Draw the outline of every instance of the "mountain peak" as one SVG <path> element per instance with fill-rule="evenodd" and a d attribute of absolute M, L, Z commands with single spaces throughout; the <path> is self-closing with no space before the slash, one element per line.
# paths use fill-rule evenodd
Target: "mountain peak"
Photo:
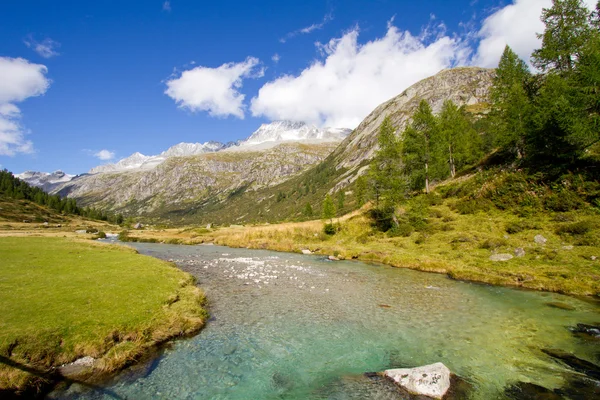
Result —
<path fill-rule="evenodd" d="M 252 146 L 270 142 L 299 141 L 342 141 L 351 131 L 342 128 L 336 129 L 326 128 L 320 129 L 313 125 L 309 125 L 304 122 L 298 122 L 286 120 L 281 120 L 263 124 L 247 139 L 241 142 L 239 146 Z"/>

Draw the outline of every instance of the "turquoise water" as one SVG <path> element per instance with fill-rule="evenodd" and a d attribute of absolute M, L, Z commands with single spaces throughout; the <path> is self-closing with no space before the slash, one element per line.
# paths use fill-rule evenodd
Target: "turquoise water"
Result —
<path fill-rule="evenodd" d="M 578 323 L 598 323 L 598 304 L 561 295 L 518 290 L 453 281 L 441 275 L 355 262 L 328 262 L 321 257 L 211 246 L 183 246 L 152 244 L 134 244 L 140 252 L 175 262 L 183 269 L 195 275 L 210 301 L 211 319 L 204 330 L 194 338 L 178 341 L 154 359 L 124 372 L 96 391 L 73 384 L 68 390 L 51 394 L 49 398 L 209 399 L 393 399 L 390 389 L 371 382 L 361 374 L 396 367 L 412 367 L 441 361 L 473 385 L 472 399 L 502 399 L 504 387 L 518 381 L 533 382 L 552 389 L 563 385 L 564 368 L 541 352 L 541 348 L 559 348 L 593 362 L 599 362 L 597 344 L 579 341 L 567 328 Z M 575 310 L 565 310 L 547 306 L 550 301 L 570 305 Z"/>

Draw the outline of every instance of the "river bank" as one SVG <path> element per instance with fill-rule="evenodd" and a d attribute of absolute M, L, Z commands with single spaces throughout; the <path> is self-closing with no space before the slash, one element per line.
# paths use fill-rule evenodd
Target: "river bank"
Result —
<path fill-rule="evenodd" d="M 170 339 L 198 332 L 203 326 L 208 314 L 203 310 L 204 294 L 195 284 L 194 278 L 166 262 L 140 255 L 134 249 L 89 241 L 54 237 L 0 237 L 0 257 L 3 261 L 0 271 L 0 307 L 3 311 L 0 327 L 0 393 L 4 396 L 22 395 L 31 397 L 42 392 L 65 376 L 70 379 L 82 380 L 109 375 L 125 367 Z"/>
<path fill-rule="evenodd" d="M 130 241 L 158 242 L 174 244 L 192 244 L 211 243 L 228 246 L 301 253 L 304 249 L 317 254 L 339 258 L 383 263 L 391 266 L 445 274 L 454 279 L 561 293 L 573 295 L 596 296 L 600 295 L 600 247 L 588 238 L 600 233 L 594 215 L 579 212 L 563 213 L 541 213 L 523 218 L 496 210 L 462 215 L 445 203 L 427 207 L 427 215 L 421 217 L 425 222 L 420 230 L 413 230 L 394 236 L 379 232 L 373 227 L 370 219 L 360 210 L 336 220 L 338 231 L 334 236 L 323 233 L 323 222 L 317 221 L 251 226 L 236 226 L 212 229 L 192 227 L 183 228 L 132 230 L 121 238 Z M 580 228 L 584 234 L 577 233 Z"/>

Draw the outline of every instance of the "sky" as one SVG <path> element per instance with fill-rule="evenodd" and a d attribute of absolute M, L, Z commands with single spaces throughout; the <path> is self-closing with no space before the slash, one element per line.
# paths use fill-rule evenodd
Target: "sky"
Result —
<path fill-rule="evenodd" d="M 119 160 L 135 152 L 153 156 L 180 142 L 231 141 L 246 138 L 262 124 L 283 119 L 302 121 L 319 126 L 354 128 L 378 105 L 395 96 L 413 84 L 446 68 L 467 65 L 495 68 L 506 43 L 526 61 L 540 43 L 536 35 L 545 28 L 539 19 L 542 8 L 551 6 L 551 0 L 343 0 L 263 1 L 107 0 L 92 2 L 73 0 L 5 0 L 0 3 L 0 166 L 13 172 L 62 170 L 72 174 L 84 173 L 94 166 Z M 584 0 L 591 9 L 596 0 Z"/>

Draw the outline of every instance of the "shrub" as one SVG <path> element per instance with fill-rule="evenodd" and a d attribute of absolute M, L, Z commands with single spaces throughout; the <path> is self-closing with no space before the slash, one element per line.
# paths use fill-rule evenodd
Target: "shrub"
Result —
<path fill-rule="evenodd" d="M 105 239 L 107 237 L 105 232 L 101 231 L 97 231 L 99 232 L 96 235 L 96 239 Z"/>
<path fill-rule="evenodd" d="M 485 240 L 480 246 L 480 248 L 492 250 L 494 250 L 500 247 L 506 246 L 508 242 L 504 239 L 498 238 L 492 238 Z"/>
<path fill-rule="evenodd" d="M 595 228 L 595 224 L 588 220 L 584 220 L 586 221 L 581 221 L 562 225 L 557 228 L 556 231 L 557 234 L 582 235 L 583 235 L 589 232 Z"/>
<path fill-rule="evenodd" d="M 413 233 L 414 229 L 412 225 L 408 223 L 400 223 L 388 231 L 388 235 L 391 237 L 399 237 L 397 236 L 407 237 L 411 235 Z"/>
<path fill-rule="evenodd" d="M 118 235 L 118 240 L 123 241 L 125 242 L 130 240 L 129 235 L 129 234 L 128 230 L 122 230 Z"/>
<path fill-rule="evenodd" d="M 474 214 L 479 211 L 489 211 L 492 205 L 490 201 L 485 199 L 479 199 L 467 199 L 461 200 L 456 203 L 454 207 L 459 213 L 464 215 L 467 214 Z"/>
<path fill-rule="evenodd" d="M 418 234 L 414 242 L 415 244 L 419 245 L 424 243 L 428 237 L 429 236 L 423 233 L 419 233 L 421 234 Z"/>
<path fill-rule="evenodd" d="M 323 232 L 327 235 L 333 235 L 337 233 L 337 230 L 334 224 L 330 223 L 326 223 L 323 228 Z"/>
<path fill-rule="evenodd" d="M 86 229 L 86 233 L 89 233 L 94 234 L 99 232 L 98 229 L 90 227 L 89 227 Z"/>
<path fill-rule="evenodd" d="M 546 197 L 545 202 L 546 208 L 553 211 L 563 212 L 580 209 L 584 204 L 584 203 L 576 194 L 571 191 L 567 190 L 562 190 Z"/>
<path fill-rule="evenodd" d="M 393 217 L 395 211 L 393 207 L 381 207 L 379 208 L 374 208 L 369 211 L 369 215 L 372 221 L 374 226 L 379 230 L 383 232 L 389 231 L 394 225 Z"/>

